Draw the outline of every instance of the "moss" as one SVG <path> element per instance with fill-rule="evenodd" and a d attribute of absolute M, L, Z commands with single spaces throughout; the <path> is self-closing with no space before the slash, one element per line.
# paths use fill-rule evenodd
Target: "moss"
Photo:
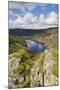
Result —
<path fill-rule="evenodd" d="M 24 66 L 19 66 L 21 67 L 18 66 L 17 68 L 13 70 L 14 75 L 18 75 L 22 73 L 23 71 L 24 73 Z"/>
<path fill-rule="evenodd" d="M 53 53 L 53 57 L 56 62 L 58 59 L 58 49 L 57 48 L 53 48 L 53 52 L 51 53 Z"/>
<path fill-rule="evenodd" d="M 54 60 L 53 73 L 54 75 L 58 77 L 58 49 L 57 48 L 53 48 L 53 52 L 52 52 Z"/>
<path fill-rule="evenodd" d="M 19 51 L 15 53 L 15 57 L 18 58 L 22 57 L 25 53 L 24 49 L 20 49 Z"/>
<path fill-rule="evenodd" d="M 54 75 L 58 77 L 58 66 L 57 65 L 58 64 L 54 65 L 53 72 Z"/>
<path fill-rule="evenodd" d="M 23 88 L 27 88 L 30 87 L 30 81 L 26 83 L 27 84 L 23 86 Z"/>

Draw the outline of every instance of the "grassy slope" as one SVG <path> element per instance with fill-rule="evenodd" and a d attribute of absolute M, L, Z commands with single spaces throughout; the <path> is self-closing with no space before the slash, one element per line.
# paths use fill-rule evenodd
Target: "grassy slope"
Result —
<path fill-rule="evenodd" d="M 53 51 L 54 63 L 53 70 L 53 74 L 58 77 L 58 52 L 57 48 L 54 48 Z"/>

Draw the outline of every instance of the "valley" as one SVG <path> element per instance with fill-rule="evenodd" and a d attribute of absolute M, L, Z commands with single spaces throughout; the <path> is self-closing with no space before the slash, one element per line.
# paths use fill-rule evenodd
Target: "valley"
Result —
<path fill-rule="evenodd" d="M 9 54 L 8 59 L 9 59 L 8 63 L 9 65 L 8 69 L 9 73 L 9 79 L 8 77 L 9 83 L 9 88 L 20 88 L 24 87 L 22 88 L 29 87 L 36 87 L 47 86 L 51 86 L 58 85 L 58 80 L 59 76 L 58 71 L 58 61 L 59 63 L 58 58 L 59 54 L 58 53 L 58 28 L 50 28 L 46 30 L 32 30 L 34 31 L 30 30 L 32 31 L 24 30 L 20 30 L 19 32 L 19 28 L 17 31 L 17 29 L 9 30 Z M 47 48 L 48 49 L 44 52 L 34 53 L 28 50 L 27 45 L 25 41 L 26 40 L 28 39 L 29 41 L 29 39 L 34 41 L 38 43 L 43 43 Z"/>

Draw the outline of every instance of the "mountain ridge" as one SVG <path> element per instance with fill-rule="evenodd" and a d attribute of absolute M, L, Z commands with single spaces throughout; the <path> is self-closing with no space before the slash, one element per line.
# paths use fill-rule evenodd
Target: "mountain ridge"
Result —
<path fill-rule="evenodd" d="M 54 30 L 58 30 L 58 27 L 54 27 L 56 28 L 43 29 L 21 29 L 21 28 L 9 29 L 9 34 L 22 36 L 29 36 L 37 34 L 40 34 L 47 33 L 47 31 L 51 30 L 49 31 Z"/>

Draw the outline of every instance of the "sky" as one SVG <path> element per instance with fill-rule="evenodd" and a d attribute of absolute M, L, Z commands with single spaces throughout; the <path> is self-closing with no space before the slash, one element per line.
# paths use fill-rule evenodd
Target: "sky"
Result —
<path fill-rule="evenodd" d="M 25 2 L 11 2 L 10 0 L 8 7 L 8 15 L 9 21 L 8 19 L 9 24 L 9 28 L 18 28 L 33 29 L 40 29 L 44 28 L 45 30 L 45 28 L 54 27 L 58 26 L 58 18 L 59 20 L 58 15 L 58 5 L 57 4 L 53 4 L 39 3 Z"/>

